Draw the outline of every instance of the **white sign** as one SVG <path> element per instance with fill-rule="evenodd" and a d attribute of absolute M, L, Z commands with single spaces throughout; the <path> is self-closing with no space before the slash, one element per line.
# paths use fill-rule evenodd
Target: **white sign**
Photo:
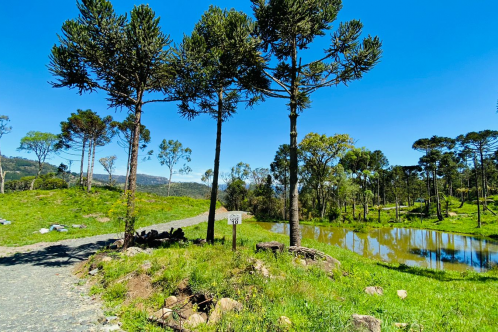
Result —
<path fill-rule="evenodd" d="M 242 215 L 240 214 L 229 214 L 228 217 L 228 225 L 237 225 L 242 223 Z"/>

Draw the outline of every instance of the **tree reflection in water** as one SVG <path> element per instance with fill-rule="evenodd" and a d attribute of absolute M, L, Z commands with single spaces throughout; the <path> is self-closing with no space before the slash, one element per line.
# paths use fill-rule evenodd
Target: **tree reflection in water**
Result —
<path fill-rule="evenodd" d="M 301 225 L 303 238 L 313 239 L 325 243 L 345 248 L 366 257 L 382 261 L 402 263 L 406 265 L 449 270 L 464 271 L 469 268 L 481 272 L 498 263 L 498 242 L 456 234 L 429 230 L 402 228 L 384 228 L 374 229 L 366 233 L 357 233 L 343 228 L 318 226 Z M 255 222 L 263 228 L 279 234 L 289 234 L 289 225 L 285 223 L 277 223 Z"/>

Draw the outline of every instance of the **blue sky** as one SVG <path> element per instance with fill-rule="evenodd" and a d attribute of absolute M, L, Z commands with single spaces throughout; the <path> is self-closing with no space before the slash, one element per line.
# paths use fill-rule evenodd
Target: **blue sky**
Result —
<path fill-rule="evenodd" d="M 312 95 L 312 106 L 298 118 L 298 140 L 311 131 L 323 134 L 346 133 L 355 139 L 357 145 L 372 150 L 382 149 L 392 165 L 416 164 L 420 154 L 410 148 L 412 143 L 419 138 L 435 135 L 454 137 L 472 131 L 496 129 L 498 121 L 496 110 L 498 95 L 498 0 L 484 0 L 471 2 L 459 0 L 421 1 L 394 1 L 344 0 L 337 23 L 355 18 L 364 22 L 364 33 L 379 36 L 383 42 L 383 56 L 381 62 L 361 80 L 344 87 L 324 88 Z M 34 159 L 33 155 L 16 151 L 21 137 L 31 130 L 59 133 L 61 122 L 78 109 L 91 109 L 102 115 L 111 115 L 118 120 L 124 119 L 127 114 L 107 108 L 104 93 L 79 96 L 74 90 L 52 88 L 47 82 L 53 79 L 47 70 L 48 56 L 64 21 L 78 15 L 75 1 L 69 0 L 33 1 L 1 1 L 0 6 L 0 28 L 3 32 L 0 56 L 0 113 L 10 117 L 13 130 L 0 141 L 2 154 Z M 239 113 L 223 125 L 221 170 L 227 171 L 240 160 L 254 167 L 268 167 L 279 145 L 289 141 L 289 122 L 287 108 L 282 100 L 269 100 L 251 109 L 241 107 Z M 152 141 L 149 147 L 157 151 L 161 139 L 177 139 L 193 150 L 191 166 L 193 172 L 187 176 L 174 176 L 173 181 L 200 181 L 200 174 L 213 167 L 216 124 L 205 115 L 190 121 L 179 117 L 174 103 L 146 104 L 142 121 L 151 131 Z M 184 34 L 188 34 L 210 4 L 244 11 L 252 16 L 249 1 L 174 1 L 152 0 L 147 2 L 161 19 L 162 30 L 178 44 Z M 125 152 L 114 143 L 97 151 L 97 158 L 117 154 L 117 174 L 125 174 Z M 139 164 L 139 173 L 166 176 L 167 171 L 155 158 Z M 327 43 L 327 37 L 315 42 L 305 57 L 318 58 Z M 121 0 L 113 2 L 117 13 L 129 12 L 138 1 Z M 49 162 L 58 164 L 65 159 L 54 155 Z M 105 173 L 97 162 L 96 173 Z M 71 170 L 78 170 L 75 162 Z M 76 160 L 75 156 L 61 155 Z"/>

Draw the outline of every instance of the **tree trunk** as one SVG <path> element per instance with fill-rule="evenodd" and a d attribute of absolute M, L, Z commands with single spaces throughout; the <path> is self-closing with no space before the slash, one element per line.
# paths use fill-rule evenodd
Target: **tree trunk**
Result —
<path fill-rule="evenodd" d="M 299 225 L 298 192 L 298 170 L 297 147 L 297 119 L 298 115 L 297 110 L 297 103 L 298 91 L 296 77 L 297 79 L 297 53 L 295 40 L 293 40 L 291 54 L 292 59 L 291 74 L 291 85 L 290 108 L 290 116 L 289 114 L 290 122 L 290 214 L 289 218 L 290 234 L 290 246 L 301 246 L 301 233 Z"/>
<path fill-rule="evenodd" d="M 395 216 L 397 223 L 399 220 L 399 203 L 398 196 L 396 193 L 395 200 Z"/>
<path fill-rule="evenodd" d="M 481 228 L 481 217 L 480 208 L 479 195 L 479 191 L 478 186 L 479 184 L 477 166 L 477 159 L 475 155 L 474 157 L 474 165 L 476 180 L 476 186 L 477 204 L 478 221 L 478 225 L 477 228 Z"/>
<path fill-rule="evenodd" d="M 434 190 L 436 199 L 437 209 L 437 216 L 439 221 L 441 221 L 443 220 L 443 216 L 441 211 L 441 207 L 439 194 L 437 178 L 436 170 L 433 171 L 434 183 Z"/>
<path fill-rule="evenodd" d="M 88 186 L 88 192 L 90 192 L 93 178 L 93 174 L 95 158 L 96 143 L 96 139 L 94 139 L 94 140 L 92 143 L 92 158 L 90 172 L 87 176 Z"/>
<path fill-rule="evenodd" d="M 90 192 L 91 188 L 91 183 L 89 180 L 91 168 L 91 162 L 92 148 L 93 140 L 89 140 L 88 151 L 87 170 L 87 192 Z"/>
<path fill-rule="evenodd" d="M 0 193 L 3 194 L 4 194 L 5 175 L 6 173 L 3 172 L 3 169 L 1 163 L 1 151 L 0 153 Z"/>
<path fill-rule="evenodd" d="M 34 184 L 36 180 L 37 179 L 38 179 L 42 171 L 43 163 L 40 159 L 38 162 L 39 167 L 38 168 L 37 176 L 36 174 L 35 179 L 33 179 L 30 185 L 30 190 L 33 190 L 34 188 Z"/>
<path fill-rule="evenodd" d="M 85 138 L 84 137 L 82 144 L 82 153 L 80 165 L 80 175 L 79 182 L 82 189 L 83 189 L 84 184 L 83 183 L 83 179 L 84 163 L 84 159 L 86 144 L 87 139 Z"/>
<path fill-rule="evenodd" d="M 135 105 L 135 113 L 134 130 L 130 164 L 130 169 L 129 182 L 127 194 L 127 212 L 125 220 L 125 235 L 123 248 L 126 249 L 133 242 L 133 238 L 135 231 L 135 223 L 136 219 L 135 208 L 135 202 L 136 180 L 138 161 L 138 155 L 140 134 L 142 101 L 143 92 L 139 92 L 139 103 Z"/>
<path fill-rule="evenodd" d="M 217 198 L 218 188 L 219 168 L 220 160 L 221 140 L 223 117 L 223 91 L 221 90 L 218 95 L 218 102 L 217 125 L 216 141 L 215 154 L 214 165 L 213 178 L 211 192 L 210 208 L 209 210 L 207 231 L 206 242 L 213 244 L 214 242 L 214 237 L 215 215 Z"/>
<path fill-rule="evenodd" d="M 129 184 L 130 165 L 131 161 L 132 139 L 131 141 L 130 139 L 128 150 L 127 165 L 125 182 L 124 191 L 126 192 L 128 188 Z"/>
<path fill-rule="evenodd" d="M 168 184 L 167 197 L 171 196 L 170 195 L 170 188 L 171 182 L 173 171 L 173 170 L 171 167 L 168 181 Z"/>
<path fill-rule="evenodd" d="M 287 220 L 287 207 L 288 209 L 287 204 L 287 179 L 285 179 L 284 190 L 284 220 Z"/>
<path fill-rule="evenodd" d="M 487 201 L 486 203 L 487 195 L 487 186 L 484 166 L 483 147 L 481 147 L 479 148 L 481 167 L 481 180 L 482 186 L 483 208 L 483 212 L 486 208 Z"/>

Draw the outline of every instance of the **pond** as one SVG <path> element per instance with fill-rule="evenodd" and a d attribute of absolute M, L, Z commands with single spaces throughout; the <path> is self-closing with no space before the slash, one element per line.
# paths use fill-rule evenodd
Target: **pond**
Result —
<path fill-rule="evenodd" d="M 366 233 L 356 232 L 347 229 L 336 227 L 301 225 L 303 238 L 313 239 L 325 243 L 347 249 L 363 256 L 381 261 L 402 263 L 410 266 L 414 266 L 437 269 L 464 271 L 470 268 L 480 272 L 485 271 L 498 263 L 498 242 L 458 234 L 441 232 L 432 230 L 401 228 L 384 228 L 372 229 Z M 289 234 L 289 224 L 283 223 L 254 222 L 263 228 L 272 232 L 282 234 Z"/>

